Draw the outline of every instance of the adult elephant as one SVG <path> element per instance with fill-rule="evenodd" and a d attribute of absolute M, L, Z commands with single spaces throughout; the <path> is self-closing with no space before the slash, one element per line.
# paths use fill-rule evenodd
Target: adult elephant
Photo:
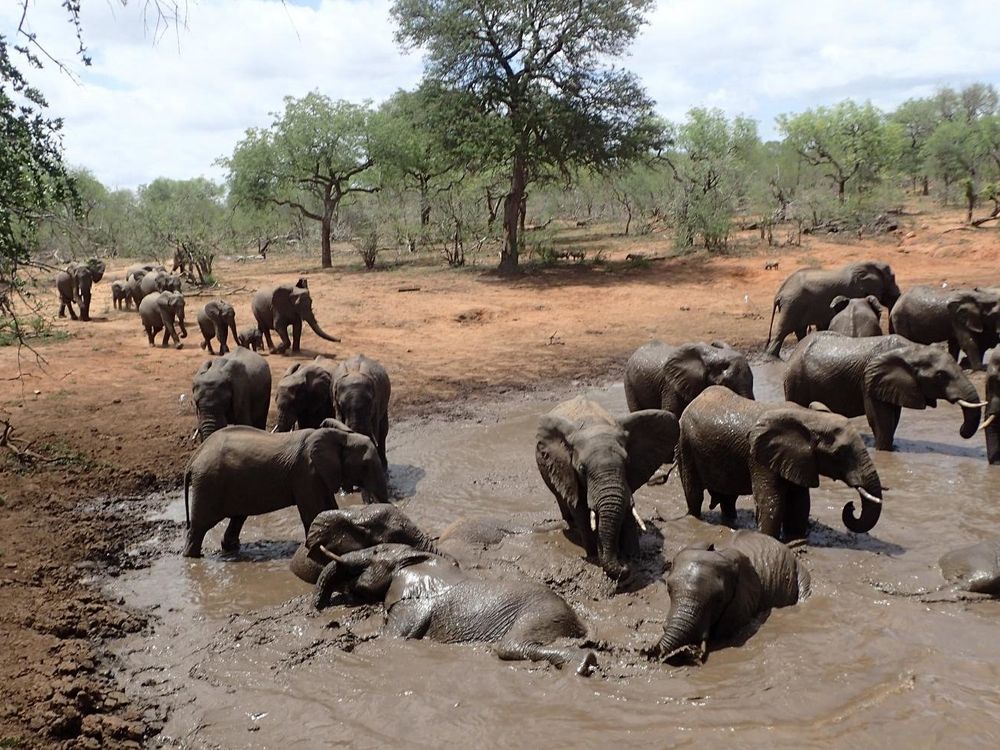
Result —
<path fill-rule="evenodd" d="M 694 343 L 672 346 L 659 341 L 654 341 L 641 347 L 631 355 L 626 365 L 624 381 L 626 398 L 629 410 L 634 412 L 643 409 L 664 409 L 679 418 L 687 405 L 710 385 L 724 385 L 745 398 L 753 398 L 753 375 L 744 355 L 724 342 Z"/>
<path fill-rule="evenodd" d="M 983 404 L 975 388 L 950 356 L 937 347 L 914 343 L 899 335 L 874 337 L 850 338 L 829 332 L 817 332 L 808 336 L 796 349 L 789 360 L 784 382 L 785 399 L 804 406 L 818 400 L 836 413 L 849 417 L 866 416 L 878 450 L 892 450 L 894 434 L 903 408 L 920 409 L 936 406 L 937 399 L 962 406 L 964 418 L 960 433 L 966 440 L 974 435 L 979 424 Z"/>
<path fill-rule="evenodd" d="M 144 297 L 139 305 L 139 312 L 141 321 L 148 338 L 150 346 L 155 346 L 155 336 L 160 330 L 164 331 L 162 346 L 166 348 L 169 340 L 173 340 L 177 349 L 181 349 L 183 345 L 179 340 L 187 337 L 184 315 L 185 301 L 183 295 L 177 292 L 165 291 Z M 175 328 L 175 321 L 180 330 L 180 338 Z"/>
<path fill-rule="evenodd" d="M 163 265 L 151 263 L 147 263 L 145 264 L 136 264 L 129 267 L 126 271 L 126 277 L 134 275 L 140 279 L 145 275 L 152 272 L 166 272 L 166 269 Z"/>
<path fill-rule="evenodd" d="M 219 354 L 224 355 L 229 351 L 228 336 L 231 330 L 235 342 L 238 336 L 235 320 L 235 310 L 230 304 L 222 300 L 214 300 L 207 303 L 197 314 L 197 321 L 203 337 L 203 341 L 200 345 L 202 349 L 207 349 L 210 354 L 214 354 L 211 343 L 212 338 L 216 338 L 219 343 Z"/>
<path fill-rule="evenodd" d="M 203 442 L 215 432 L 230 425 L 245 425 L 265 430 L 270 402 L 271 372 L 266 360 L 261 356 L 247 349 L 239 347 L 222 357 L 205 361 L 194 376 L 192 384 L 193 399 L 197 414 L 199 436 Z"/>
<path fill-rule="evenodd" d="M 274 397 L 277 410 L 277 421 L 275 431 L 286 432 L 296 428 L 315 428 L 325 419 L 336 417 L 333 399 L 333 373 L 336 363 L 330 359 L 318 355 L 313 362 L 305 363 L 298 362 L 290 366 L 278 383 Z"/>
<path fill-rule="evenodd" d="M 818 408 L 807 408 L 788 402 L 770 403 L 747 400 L 720 386 L 710 387 L 694 400 L 681 417 L 677 452 L 678 468 L 690 515 L 700 518 L 704 492 L 709 491 L 713 507 L 720 504 L 724 523 L 734 525 L 736 498 L 753 493 L 759 532 L 789 541 L 807 538 L 811 488 L 818 487 L 820 475 L 841 481 L 859 493 L 862 505 L 861 517 L 856 520 L 852 501 L 843 506 L 842 519 L 846 527 L 857 534 L 870 531 L 880 519 L 882 488 L 879 476 L 859 434 L 844 417 Z"/>
<path fill-rule="evenodd" d="M 880 325 L 880 318 L 883 308 L 877 298 L 873 294 L 863 298 L 855 298 L 851 299 L 841 295 L 835 298 L 831 304 L 831 310 L 835 313 L 829 325 L 829 331 L 852 337 L 880 336 L 883 332 Z"/>
<path fill-rule="evenodd" d="M 811 585 L 809 571 L 786 546 L 766 535 L 742 529 L 717 544 L 695 544 L 682 549 L 673 559 L 667 582 L 670 599 L 670 608 L 662 637 L 650 650 L 651 655 L 661 660 L 676 663 L 692 662 L 700 663 L 706 658 L 708 641 L 736 634 L 746 627 L 759 615 L 773 608 L 791 606 L 808 597 Z"/>
<path fill-rule="evenodd" d="M 631 495 L 647 482 L 658 466 L 672 459 L 678 435 L 678 420 L 668 411 L 652 409 L 633 412 L 619 421 L 598 404 L 581 396 L 560 404 L 541 418 L 537 434 L 536 461 L 543 480 L 555 497 L 563 517 L 589 555 L 597 556 L 605 573 L 622 584 L 628 583 L 632 570 L 621 558 L 633 557 L 638 551 L 638 531 L 644 527 Z"/>
<path fill-rule="evenodd" d="M 890 330 L 918 343 L 925 344 L 947 342 L 949 352 L 957 361 L 960 349 L 966 356 L 972 370 L 982 370 L 984 350 L 997 343 L 997 325 L 1000 314 L 1000 295 L 992 291 L 976 289 L 954 289 L 948 290 L 926 286 L 916 286 L 904 293 L 893 307 L 890 314 Z"/>
<path fill-rule="evenodd" d="M 223 551 L 236 551 L 239 547 L 239 535 L 246 518 L 297 505 L 306 533 L 317 514 L 336 507 L 335 495 L 338 491 L 361 487 L 366 496 L 381 502 L 388 500 L 387 484 L 375 447 L 367 437 L 359 435 L 334 420 L 326 420 L 321 428 L 276 434 L 245 426 L 229 426 L 211 435 L 192 456 L 184 475 L 184 489 L 188 531 L 183 555 L 198 558 L 207 531 L 226 518 L 230 520 L 222 542 Z"/>
<path fill-rule="evenodd" d="M 139 288 L 143 298 L 158 292 L 166 291 L 181 292 L 181 278 L 164 271 L 152 271 L 142 276 L 139 283 Z"/>
<path fill-rule="evenodd" d="M 1000 415 L 1000 346 L 989 352 L 987 358 L 986 403 L 983 423 L 981 427 L 985 434 L 988 463 L 993 464 L 1000 464 L 1000 424 L 997 420 Z"/>
<path fill-rule="evenodd" d="M 498 657 L 505 660 L 547 661 L 558 668 L 570 664 L 580 675 L 589 675 L 597 663 L 593 652 L 577 647 L 555 644 L 560 639 L 581 638 L 587 635 L 587 628 L 568 604 L 557 594 L 541 583 L 518 579 L 482 580 L 466 573 L 452 560 L 402 544 L 382 544 L 341 555 L 330 552 L 328 564 L 317 580 L 316 608 L 325 608 L 333 592 L 341 592 L 360 602 L 382 602 L 385 612 L 385 633 L 391 636 L 416 639 L 425 638 L 445 643 L 470 642 L 490 642 Z"/>
<path fill-rule="evenodd" d="M 304 278 L 294 284 L 284 284 L 273 287 L 263 287 L 254 294 L 251 305 L 258 327 L 265 339 L 270 353 L 286 354 L 290 347 L 293 353 L 300 351 L 300 342 L 303 322 L 307 323 L 320 338 L 334 343 L 341 340 L 324 332 L 316 320 L 312 308 L 312 300 Z M 273 344 L 270 331 L 274 329 L 282 340 L 277 349 Z M 288 329 L 290 325 L 293 337 L 289 340 Z"/>
<path fill-rule="evenodd" d="M 354 430 L 371 438 L 378 448 L 383 466 L 387 468 L 386 441 L 389 426 L 388 409 L 391 392 L 390 379 L 384 367 L 378 362 L 362 354 L 358 354 L 338 364 L 333 374 L 333 399 L 337 418 Z"/>
<path fill-rule="evenodd" d="M 834 314 L 831 305 L 836 296 L 854 298 L 872 295 L 887 309 L 891 309 L 900 295 L 893 271 L 887 263 L 869 261 L 851 264 L 837 270 L 802 269 L 791 274 L 780 286 L 774 298 L 767 347 L 767 354 L 778 357 L 785 338 L 793 331 L 800 341 L 805 337 L 809 326 L 814 326 L 819 330 L 827 329 Z M 780 312 L 777 332 L 773 339 L 771 335 L 775 310 Z"/>
<path fill-rule="evenodd" d="M 57 274 L 55 281 L 60 300 L 58 317 L 64 317 L 67 309 L 72 320 L 78 320 L 73 308 L 73 303 L 78 304 L 80 312 L 79 319 L 86 322 L 90 320 L 89 314 L 92 296 L 92 285 L 100 281 L 103 277 L 106 267 L 102 259 L 92 258 L 82 264 L 70 263 L 66 269 Z"/>

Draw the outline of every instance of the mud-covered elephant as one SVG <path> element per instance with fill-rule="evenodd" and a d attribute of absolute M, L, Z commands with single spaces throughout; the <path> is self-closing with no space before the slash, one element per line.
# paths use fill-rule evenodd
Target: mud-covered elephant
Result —
<path fill-rule="evenodd" d="M 116 279 L 111 282 L 111 288 L 113 308 L 119 310 L 127 309 L 131 310 L 132 304 L 132 300 L 127 280 Z"/>
<path fill-rule="evenodd" d="M 966 355 L 970 369 L 983 370 L 983 355 L 986 349 L 997 343 L 997 326 L 1000 315 L 1000 296 L 992 291 L 977 289 L 943 289 L 926 286 L 916 286 L 906 291 L 891 309 L 889 330 L 920 344 L 947 342 L 949 353 L 958 360 L 960 350 Z"/>
<path fill-rule="evenodd" d="M 718 385 L 708 388 L 690 404 L 681 417 L 677 452 L 678 470 L 690 514 L 700 519 L 704 492 L 709 491 L 713 507 L 720 504 L 724 523 L 734 525 L 736 498 L 741 495 L 754 494 L 758 531 L 789 542 L 807 538 L 810 507 L 810 488 L 818 487 L 820 475 L 841 481 L 859 493 L 862 508 L 860 518 L 855 519 L 853 502 L 846 503 L 841 516 L 846 528 L 857 533 L 869 532 L 879 520 L 882 507 L 882 488 L 879 476 L 861 437 L 845 417 L 818 408 L 808 408 L 788 402 L 761 402 L 745 399 Z"/>
<path fill-rule="evenodd" d="M 139 287 L 143 298 L 154 293 L 163 291 L 182 292 L 181 278 L 164 271 L 152 271 L 142 276 L 139 283 Z"/>
<path fill-rule="evenodd" d="M 262 356 L 244 348 L 238 348 L 221 357 L 205 361 L 193 377 L 192 386 L 193 399 L 198 419 L 198 433 L 203 442 L 216 431 L 231 425 L 245 425 L 265 430 L 270 401 L 271 371 L 266 361 Z"/>
<path fill-rule="evenodd" d="M 877 297 L 871 295 L 861 298 L 850 298 L 840 295 L 831 302 L 831 310 L 835 313 L 829 324 L 829 330 L 846 336 L 855 337 L 880 336 L 883 332 L 880 325 L 880 318 L 883 308 Z"/>
<path fill-rule="evenodd" d="M 626 365 L 624 381 L 626 398 L 630 412 L 645 409 L 665 409 L 679 418 L 684 409 L 698 394 L 711 385 L 722 385 L 747 398 L 753 398 L 753 375 L 744 355 L 724 342 L 692 343 L 674 346 L 655 341 L 641 347 L 631 355 Z"/>
<path fill-rule="evenodd" d="M 805 406 L 817 400 L 834 412 L 849 417 L 866 416 L 878 450 L 891 450 L 902 408 L 919 409 L 936 406 L 938 398 L 962 406 L 964 417 L 960 433 L 966 440 L 975 434 L 980 421 L 982 403 L 975 388 L 951 357 L 945 351 L 933 346 L 916 344 L 898 335 L 874 337 L 850 338 L 826 331 L 810 334 L 795 350 L 789 360 L 784 382 L 785 399 Z"/>
<path fill-rule="evenodd" d="M 290 568 L 295 575 L 307 583 L 315 584 L 324 567 L 330 562 L 322 548 L 339 555 L 380 544 L 394 543 L 407 545 L 422 551 L 440 554 L 433 539 L 420 529 L 403 511 L 388 503 L 374 503 L 324 511 L 317 515 L 310 526 L 305 541 L 297 550 L 290 564 Z"/>
<path fill-rule="evenodd" d="M 230 426 L 213 433 L 193 455 L 184 473 L 184 490 L 188 529 L 184 556 L 199 557 L 206 532 L 226 518 L 230 520 L 222 542 L 223 551 L 236 551 L 239 547 L 239 535 L 247 516 L 263 514 L 296 505 L 306 533 L 319 512 L 337 508 L 335 496 L 338 491 L 361 487 L 366 496 L 384 503 L 388 498 L 386 479 L 373 442 L 334 420 L 326 420 L 320 428 L 284 433 L 271 433 L 247 426 Z"/>
<path fill-rule="evenodd" d="M 276 431 L 285 432 L 297 428 L 315 428 L 325 419 L 335 417 L 335 409 L 333 399 L 333 371 L 336 366 L 336 361 L 318 355 L 312 362 L 298 362 L 289 367 L 278 383 L 274 396 L 277 413 Z"/>
<path fill-rule="evenodd" d="M 908 590 L 895 583 L 871 581 L 872 585 L 882 592 L 897 596 L 920 597 L 932 594 L 967 592 L 1000 599 L 1000 538 L 989 538 L 981 542 L 949 551 L 938 559 L 938 568 L 945 581 L 936 587 L 925 587 L 914 590 Z M 949 601 L 947 594 L 944 598 L 934 597 L 934 601 Z M 968 596 L 956 595 L 954 599 L 967 600 Z"/>
<path fill-rule="evenodd" d="M 388 466 L 386 452 L 386 440 L 389 426 L 388 409 L 391 392 L 390 379 L 384 367 L 377 361 L 362 354 L 358 354 L 338 364 L 333 374 L 333 396 L 336 418 L 345 423 L 352 429 L 371 438 L 377 447 L 384 467 Z"/>
<path fill-rule="evenodd" d="M 270 353 L 286 354 L 289 349 L 294 353 L 300 351 L 300 342 L 303 322 L 307 323 L 320 338 L 338 343 L 340 339 L 326 333 L 317 322 L 312 309 L 312 301 L 305 279 L 300 279 L 294 284 L 283 284 L 273 287 L 262 288 L 254 294 L 251 305 L 258 327 L 265 339 Z M 274 329 L 282 340 L 277 348 L 273 344 L 270 331 Z M 288 327 L 292 328 L 292 338 L 289 340 Z"/>
<path fill-rule="evenodd" d="M 183 295 L 177 292 L 166 291 L 145 296 L 139 306 L 140 321 L 147 335 L 150 346 L 155 346 L 155 336 L 159 331 L 164 330 L 162 347 L 168 346 L 168 341 L 173 340 L 176 349 L 180 349 L 183 345 L 179 340 L 187 337 L 184 314 L 185 302 Z M 175 321 L 180 330 L 180 339 L 175 326 Z"/>
<path fill-rule="evenodd" d="M 887 309 L 891 309 L 900 295 L 893 271 L 887 263 L 869 261 L 850 264 L 838 270 L 801 269 L 790 275 L 779 288 L 774 298 L 767 347 L 768 354 L 778 357 L 786 336 L 794 332 L 799 340 L 805 338 L 809 326 L 814 326 L 819 330 L 827 329 L 834 314 L 831 305 L 836 296 L 854 298 L 872 295 Z M 775 311 L 780 312 L 777 331 L 772 339 Z"/>
<path fill-rule="evenodd" d="M 65 270 L 57 274 L 55 281 L 60 300 L 58 317 L 64 317 L 67 309 L 72 320 L 78 320 L 73 308 L 74 303 L 78 304 L 80 312 L 79 319 L 83 321 L 90 321 L 89 314 L 92 296 L 92 285 L 99 282 L 103 277 L 106 267 L 102 259 L 92 258 L 82 264 L 70 263 Z"/>
<path fill-rule="evenodd" d="M 203 339 L 200 345 L 202 349 L 207 349 L 210 354 L 214 354 L 211 342 L 214 337 L 219 341 L 219 354 L 224 355 L 229 351 L 228 337 L 231 330 L 235 342 L 237 338 L 237 332 L 235 320 L 235 311 L 230 304 L 222 300 L 214 300 L 207 303 L 197 314 L 197 320 Z"/>
<path fill-rule="evenodd" d="M 263 343 L 260 331 L 255 327 L 249 327 L 241 330 L 236 337 L 236 342 L 238 346 L 246 348 L 256 352 L 263 350 Z"/>
<path fill-rule="evenodd" d="M 652 656 L 672 663 L 703 662 L 709 641 L 738 634 L 759 615 L 773 608 L 791 606 L 809 597 L 811 582 L 809 571 L 787 546 L 766 535 L 741 529 L 716 544 L 695 544 L 682 549 L 673 559 L 667 582 L 670 599 L 670 608 L 662 637 L 650 650 Z"/>
<path fill-rule="evenodd" d="M 1000 422 L 998 418 L 1000 414 L 1000 346 L 987 353 L 987 373 L 985 393 L 986 403 L 983 422 L 980 428 L 985 434 L 988 463 L 993 464 L 1000 464 Z"/>
<path fill-rule="evenodd" d="M 587 636 L 587 628 L 570 606 L 557 594 L 541 583 L 518 579 L 482 580 L 463 571 L 453 560 L 402 544 L 382 544 L 341 555 L 329 553 L 330 561 L 319 577 L 315 600 L 317 608 L 325 608 L 334 592 L 346 594 L 353 600 L 367 603 L 382 602 L 386 614 L 385 633 L 390 636 L 417 639 L 425 638 L 445 643 L 474 642 L 490 643 L 498 657 L 505 660 L 547 661 L 557 667 L 570 665 L 581 675 L 588 675 L 597 663 L 594 654 L 567 641 Z"/>
<path fill-rule="evenodd" d="M 541 417 L 537 434 L 536 461 L 543 480 L 556 499 L 562 516 L 589 556 L 596 556 L 606 574 L 623 585 L 629 582 L 632 570 L 623 559 L 637 555 L 639 529 L 645 529 L 631 494 L 645 484 L 661 464 L 672 460 L 678 435 L 678 420 L 668 411 L 652 409 L 633 412 L 619 421 L 598 404 L 582 396 L 560 404 Z"/>

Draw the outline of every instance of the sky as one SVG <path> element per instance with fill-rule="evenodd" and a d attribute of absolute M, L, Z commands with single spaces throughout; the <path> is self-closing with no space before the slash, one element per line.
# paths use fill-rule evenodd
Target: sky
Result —
<path fill-rule="evenodd" d="M 186 26 L 158 34 L 142 13 L 143 0 L 88 0 L 83 3 L 83 35 L 94 65 L 85 69 L 73 55 L 77 45 L 61 4 L 53 0 L 29 0 L 28 26 L 51 53 L 69 65 L 75 80 L 50 64 L 30 75 L 49 100 L 52 113 L 64 119 L 64 146 L 68 162 L 88 168 L 110 188 L 134 188 L 159 176 L 182 179 L 201 175 L 220 180 L 226 175 L 215 159 L 229 155 L 247 128 L 269 125 L 286 95 L 299 97 L 314 89 L 336 99 L 381 101 L 400 88 L 414 88 L 422 74 L 421 54 L 398 49 L 386 0 L 187 0 Z M 762 137 L 775 137 L 775 116 L 850 98 L 890 109 L 908 98 L 929 95 L 942 85 L 960 86 L 979 81 L 1000 85 L 1000 38 L 982 0 L 713 0 L 660 0 L 623 64 L 638 74 L 664 117 L 680 121 L 691 107 L 718 107 L 730 115 L 744 114 L 758 120 Z M 20 2 L 1 0 L 0 32 L 10 39 L 20 18 Z"/>

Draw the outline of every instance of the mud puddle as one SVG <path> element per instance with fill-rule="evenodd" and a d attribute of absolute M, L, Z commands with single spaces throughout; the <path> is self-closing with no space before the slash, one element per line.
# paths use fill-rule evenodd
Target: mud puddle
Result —
<path fill-rule="evenodd" d="M 800 606 L 775 611 L 746 642 L 714 650 L 703 667 L 670 668 L 646 661 L 640 651 L 658 637 L 669 603 L 663 578 L 667 560 L 683 545 L 725 533 L 720 526 L 687 518 L 679 481 L 639 490 L 636 503 L 650 530 L 643 536 L 641 568 L 647 584 L 635 592 L 611 596 L 611 587 L 560 530 L 515 534 L 486 550 L 457 545 L 449 549 L 483 576 L 521 575 L 545 581 L 565 596 L 592 626 L 594 639 L 608 646 L 598 653 L 600 672 L 588 679 L 536 664 L 500 662 L 487 647 L 377 638 L 382 616 L 377 608 L 310 610 L 307 587 L 287 571 L 287 561 L 303 534 L 295 509 L 247 520 L 238 559 L 218 553 L 223 524 L 208 535 L 203 560 L 180 558 L 180 538 L 136 542 L 161 546 L 165 554 L 144 570 L 124 575 L 109 584 L 113 594 L 151 611 L 158 621 L 155 633 L 129 637 L 118 646 L 131 674 L 131 689 L 172 706 L 159 743 L 191 747 L 489 747 L 728 746 L 852 746 L 877 740 L 891 747 L 988 746 L 1000 741 L 1000 654 L 995 641 L 1000 602 L 927 603 L 883 594 L 867 582 L 874 579 L 907 588 L 937 584 L 936 560 L 944 551 L 1000 533 L 1000 505 L 994 488 L 1000 469 L 987 467 L 981 437 L 965 442 L 959 437 L 960 409 L 945 405 L 935 411 L 905 412 L 896 438 L 901 452 L 874 456 L 888 493 L 883 517 L 872 535 L 853 536 L 840 525 L 840 509 L 854 492 L 826 480 L 813 494 L 811 544 L 802 553 L 812 572 L 814 595 Z M 390 430 L 389 453 L 395 501 L 428 530 L 438 532 L 459 517 L 494 515 L 514 519 L 511 529 L 557 520 L 558 512 L 534 465 L 536 417 L 573 392 L 530 395 L 483 406 L 477 419 L 429 420 L 396 425 Z M 782 364 L 754 366 L 758 398 L 779 398 Z M 618 415 L 627 410 L 619 384 L 589 393 Z M 183 521 L 183 500 L 175 496 L 164 517 Z M 741 524 L 752 525 L 752 500 L 739 502 Z"/>

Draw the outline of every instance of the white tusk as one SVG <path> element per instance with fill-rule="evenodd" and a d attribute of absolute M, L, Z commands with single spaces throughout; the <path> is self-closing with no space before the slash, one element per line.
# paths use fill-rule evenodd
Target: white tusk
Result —
<path fill-rule="evenodd" d="M 646 532 L 646 527 L 643 521 L 638 513 L 637 509 L 634 504 L 631 509 L 633 516 L 642 532 Z"/>
<path fill-rule="evenodd" d="M 326 548 L 324 545 L 320 544 L 319 546 L 321 551 L 328 557 L 333 561 L 337 562 L 341 562 L 344 560 L 338 555 L 337 555 Z"/>
<path fill-rule="evenodd" d="M 983 408 L 988 404 L 985 401 L 977 403 L 970 402 L 960 399 L 955 403 L 965 408 Z"/>
<path fill-rule="evenodd" d="M 278 427 L 277 423 L 272 429 L 270 432 L 272 433 L 276 433 L 278 428 Z"/>
<path fill-rule="evenodd" d="M 590 520 L 591 530 L 596 532 L 597 528 L 597 519 L 595 511 L 591 509 L 590 514 Z"/>
<path fill-rule="evenodd" d="M 864 500 L 875 503 L 881 504 L 882 500 L 879 498 L 866 491 L 864 488 L 859 487 L 855 489 Z"/>
<path fill-rule="evenodd" d="M 197 437 L 199 433 L 198 427 L 197 429 L 196 427 L 190 438 L 189 439 L 190 441 L 194 441 Z"/>
<path fill-rule="evenodd" d="M 996 414 L 991 414 L 980 426 L 978 429 L 980 431 L 985 429 L 991 425 L 994 421 L 996 417 Z"/>

